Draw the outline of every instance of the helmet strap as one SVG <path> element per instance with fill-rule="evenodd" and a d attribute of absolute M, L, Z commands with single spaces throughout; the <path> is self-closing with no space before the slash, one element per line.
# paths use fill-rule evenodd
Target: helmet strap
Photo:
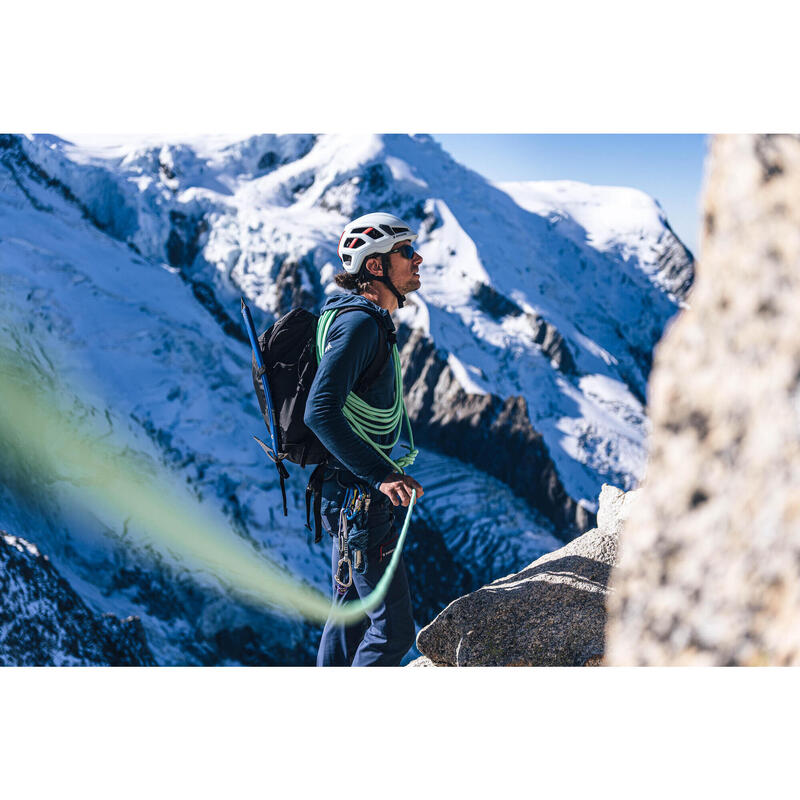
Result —
<path fill-rule="evenodd" d="M 374 276 L 375 279 L 385 284 L 395 296 L 398 302 L 398 308 L 402 308 L 404 305 L 406 297 L 398 291 L 391 281 L 388 275 L 389 265 L 389 261 L 388 254 L 381 254 L 381 262 L 383 269 L 383 274 L 379 276 Z"/>

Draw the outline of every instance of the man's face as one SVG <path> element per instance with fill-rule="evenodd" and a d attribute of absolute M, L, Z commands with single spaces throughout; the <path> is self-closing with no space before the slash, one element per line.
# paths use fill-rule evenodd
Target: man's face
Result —
<path fill-rule="evenodd" d="M 404 245 L 411 245 L 410 239 L 395 244 L 389 256 L 389 265 L 388 276 L 400 293 L 404 295 L 417 290 L 421 287 L 421 280 L 419 274 L 419 267 L 423 260 L 421 255 L 415 251 L 411 259 L 406 258 L 397 250 Z"/>

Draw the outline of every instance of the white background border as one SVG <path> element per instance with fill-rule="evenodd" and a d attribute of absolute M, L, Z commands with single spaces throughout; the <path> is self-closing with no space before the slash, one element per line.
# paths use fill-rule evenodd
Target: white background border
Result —
<path fill-rule="evenodd" d="M 746 4 L 675 1 L 655 7 L 642 2 L 559 3 L 558 7 L 507 2 L 446 4 L 432 2 L 256 5 L 242 2 L 75 2 L 5 5 L 2 18 L 0 131 L 121 133 L 390 132 L 693 132 L 798 131 L 796 28 L 789 20 L 787 3 Z M 490 797 L 522 794 L 555 797 L 770 797 L 796 788 L 795 741 L 798 671 L 787 669 L 512 669 L 506 670 L 116 669 L 8 669 L 0 671 L 3 793 L 8 798 L 69 796 L 115 798 L 422 796 Z"/>

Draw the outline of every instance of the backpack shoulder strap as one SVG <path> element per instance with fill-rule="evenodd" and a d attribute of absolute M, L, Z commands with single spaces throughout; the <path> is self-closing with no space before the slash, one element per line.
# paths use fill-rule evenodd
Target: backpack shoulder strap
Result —
<path fill-rule="evenodd" d="M 373 317 L 377 323 L 379 338 L 379 345 L 375 356 L 369 365 L 361 375 L 354 388 L 357 393 L 362 393 L 367 390 L 382 372 L 391 355 L 392 348 L 396 341 L 396 331 L 387 332 L 381 317 L 376 311 L 360 306 L 349 306 L 338 310 L 338 315 L 352 311 L 361 311 Z"/>

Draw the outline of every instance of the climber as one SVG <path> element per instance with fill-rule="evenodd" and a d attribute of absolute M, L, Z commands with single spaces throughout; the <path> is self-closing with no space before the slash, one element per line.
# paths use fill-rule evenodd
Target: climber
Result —
<path fill-rule="evenodd" d="M 307 401 L 304 420 L 329 452 L 321 486 L 323 527 L 332 537 L 333 606 L 370 595 L 388 564 L 396 541 L 393 506 L 408 505 L 414 489 L 418 500 L 424 491 L 418 482 L 402 471 L 416 453 L 391 461 L 391 447 L 398 440 L 402 414 L 411 433 L 403 401 L 399 358 L 385 360 L 380 372 L 365 388 L 362 382 L 366 371 L 378 359 L 380 349 L 392 347 L 396 335 L 390 313 L 403 305 L 407 294 L 420 288 L 419 267 L 423 259 L 411 246 L 417 235 L 400 219 L 388 213 L 370 213 L 347 224 L 337 248 L 345 270 L 334 277 L 337 285 L 350 293 L 335 295 L 324 304 L 319 321 L 323 333 L 317 337 L 319 364 Z M 383 602 L 363 620 L 346 627 L 328 620 L 322 634 L 317 659 L 317 666 L 397 666 L 414 642 L 414 627 L 409 588 L 404 566 L 401 560 Z M 360 426 L 345 406 L 349 397 L 374 414 Z M 327 330 L 323 324 L 327 312 L 355 306 L 357 310 L 336 315 Z M 372 420 L 387 420 L 396 429 L 383 428 Z M 371 437 L 364 435 L 364 427 L 380 433 Z"/>

